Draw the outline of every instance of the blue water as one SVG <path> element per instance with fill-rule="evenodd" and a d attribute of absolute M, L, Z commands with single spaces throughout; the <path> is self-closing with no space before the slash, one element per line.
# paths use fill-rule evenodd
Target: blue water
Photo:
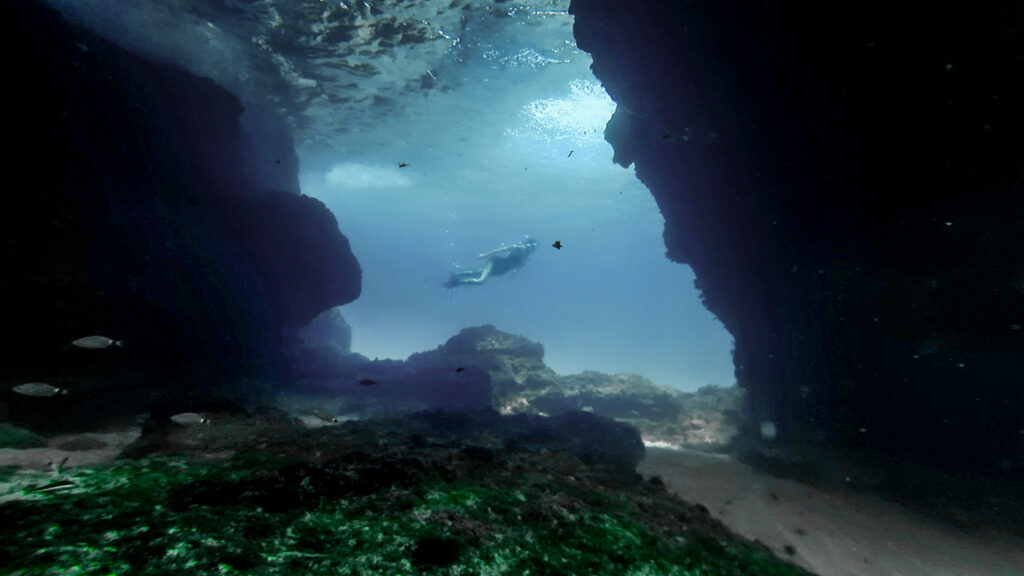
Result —
<path fill-rule="evenodd" d="M 666 260 L 662 240 L 663 220 L 649 192 L 630 170 L 612 164 L 612 149 L 603 139 L 603 127 L 615 107 L 581 61 L 557 65 L 555 71 L 516 74 L 514 83 L 496 77 L 435 100 L 425 100 L 378 132 L 347 138 L 334 164 L 326 153 L 303 163 L 302 192 L 320 198 L 332 209 L 364 269 L 363 296 L 342 310 L 353 327 L 353 350 L 371 357 L 398 358 L 439 345 L 464 327 L 488 323 L 544 344 L 547 364 L 562 374 L 588 370 L 638 373 L 664 385 L 690 390 L 705 385 L 732 385 L 731 336 L 700 303 L 689 267 Z M 449 294 L 438 288 L 452 270 L 479 268 L 478 253 L 521 240 L 527 234 L 541 243 L 528 265 L 514 275 L 494 277 L 481 286 L 461 286 Z M 560 251 L 550 245 L 557 240 L 564 246 Z"/>
<path fill-rule="evenodd" d="M 398 358 L 439 345 L 465 327 L 488 323 L 544 344 L 548 365 L 562 373 L 590 370 L 639 373 L 661 384 L 688 390 L 705 385 L 733 385 L 732 338 L 700 303 L 689 268 L 664 259 L 663 221 L 650 194 L 630 170 L 616 166 L 602 131 L 615 106 L 592 77 L 589 56 L 575 47 L 567 0 L 509 4 L 473 3 L 451 11 L 448 2 L 377 1 L 372 3 L 270 2 L 165 5 L 133 1 L 108 5 L 49 0 L 51 4 L 129 49 L 210 78 L 237 94 L 248 111 L 242 122 L 259 146 L 259 115 L 278 110 L 288 117 L 301 160 L 301 192 L 325 201 L 349 239 L 364 271 L 362 297 L 342 309 L 353 328 L 353 349 L 370 357 Z M 527 236 L 538 238 L 541 247 L 522 271 L 448 294 L 438 288 L 452 270 L 479 266 L 475 255 Z M 404 42 L 375 36 L 394 17 L 426 39 Z M 254 166 L 280 153 L 272 149 L 253 159 Z M 557 239 L 565 248 L 550 248 Z"/>

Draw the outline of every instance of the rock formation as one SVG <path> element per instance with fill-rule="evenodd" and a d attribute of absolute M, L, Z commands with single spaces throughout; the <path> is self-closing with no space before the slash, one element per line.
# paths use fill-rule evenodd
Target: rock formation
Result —
<path fill-rule="evenodd" d="M 1024 137 L 1024 71 L 1018 58 L 1024 51 L 1019 3 L 1003 2 L 961 8 L 872 2 L 843 9 L 726 1 L 712 3 L 573 0 L 577 44 L 594 56 L 593 70 L 618 106 L 605 132 L 620 165 L 632 165 L 654 195 L 666 220 L 664 236 L 669 258 L 693 266 L 706 304 L 734 336 L 737 381 L 748 391 L 752 438 L 761 420 L 777 425 L 777 443 L 801 442 L 964 472 L 1019 476 L 1024 469 L 1020 376 L 1024 371 Z"/>
<path fill-rule="evenodd" d="M 206 79 L 131 54 L 85 30 L 68 24 L 41 2 L 18 1 L 5 4 L 2 13 L 4 49 L 13 56 L 8 69 L 8 162 L 19 185 L 9 187 L 6 207 L 0 211 L 0 305 L 5 324 L 5 373 L 14 379 L 78 381 L 103 373 L 125 386 L 126 369 L 151 389 L 171 380 L 176 387 L 204 389 L 231 376 L 272 371 L 279 360 L 283 342 L 322 311 L 354 300 L 360 292 L 360 269 L 332 214 L 317 200 L 268 187 L 260 177 L 272 169 L 285 174 L 274 182 L 297 182 L 297 159 L 292 151 L 270 166 L 249 166 L 253 145 L 238 120 L 243 111 L 238 99 Z M 105 334 L 125 342 L 119 376 L 96 366 L 99 356 L 61 350 L 70 340 L 91 334 Z M 272 146 L 292 150 L 291 141 Z"/>
<path fill-rule="evenodd" d="M 407 361 L 414 367 L 429 366 L 458 371 L 468 380 L 475 371 L 487 378 L 493 388 L 493 407 L 503 414 L 558 415 L 576 411 L 583 411 L 630 424 L 641 432 L 645 441 L 701 450 L 724 450 L 736 434 L 742 391 L 735 388 L 704 388 L 693 394 L 655 385 L 647 379 L 635 374 L 607 374 L 591 371 L 570 375 L 559 375 L 545 364 L 543 346 L 524 337 L 504 332 L 489 324 L 465 329 L 434 350 L 415 354 Z"/>

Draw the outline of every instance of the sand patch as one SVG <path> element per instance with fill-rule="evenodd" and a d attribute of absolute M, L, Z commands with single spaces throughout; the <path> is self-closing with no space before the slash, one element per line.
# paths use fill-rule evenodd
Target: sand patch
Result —
<path fill-rule="evenodd" d="M 787 558 L 822 576 L 1005 576 L 1024 573 L 1024 542 L 1012 536 L 995 533 L 965 533 L 951 526 L 920 516 L 898 505 L 869 495 L 817 488 L 763 474 L 728 457 L 688 451 L 649 448 L 639 470 L 645 477 L 660 476 L 668 489 L 686 500 L 706 506 L 715 517 L 739 534 L 763 542 L 781 557 Z"/>
<path fill-rule="evenodd" d="M 24 469 L 38 471 L 53 471 L 61 461 L 63 469 L 99 464 L 113 461 L 123 448 L 139 437 L 141 429 L 133 428 L 123 430 L 98 433 L 86 433 L 62 435 L 48 439 L 47 445 L 43 447 L 20 449 L 8 448 L 0 449 L 0 468 Z"/>

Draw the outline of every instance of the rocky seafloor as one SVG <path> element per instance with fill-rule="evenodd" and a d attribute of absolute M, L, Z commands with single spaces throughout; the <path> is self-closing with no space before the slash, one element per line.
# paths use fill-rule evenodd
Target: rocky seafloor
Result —
<path fill-rule="evenodd" d="M 649 379 L 635 374 L 607 374 L 591 371 L 561 376 L 545 364 L 543 346 L 524 337 L 504 332 L 489 324 L 464 329 L 436 349 L 411 355 L 406 361 L 371 360 L 355 354 L 345 354 L 330 346 L 304 346 L 292 352 L 291 394 L 279 395 L 279 405 L 294 413 L 320 419 L 362 417 L 392 410 L 410 410 L 453 405 L 493 408 L 503 414 L 557 415 L 570 411 L 586 411 L 633 425 L 648 444 L 708 451 L 724 451 L 738 433 L 743 392 L 739 387 L 705 387 L 691 393 L 653 384 Z"/>
<path fill-rule="evenodd" d="M 355 355 L 307 345 L 292 351 L 295 369 L 275 403 L 244 406 L 223 398 L 157 398 L 126 411 L 124 420 L 100 429 L 55 432 L 42 426 L 0 427 L 0 448 L 7 466 L 0 476 L 0 563 L 9 574 L 122 573 L 369 574 L 386 573 L 475 574 L 802 574 L 800 569 L 773 556 L 767 548 L 734 535 L 703 508 L 670 495 L 657 477 L 645 480 L 636 472 L 647 440 L 716 447 L 727 441 L 736 401 L 734 392 L 710 389 L 689 395 L 657 387 L 636 375 L 558 375 L 543 364 L 543 347 L 524 338 L 484 326 L 466 329 L 436 349 L 399 361 L 372 361 Z M 42 411 L 52 401 L 75 404 L 74 394 L 32 399 Z M 719 421 L 708 437 L 695 433 Z M 179 412 L 195 411 L 187 421 Z"/>
<path fill-rule="evenodd" d="M 184 425 L 159 417 L 146 422 L 141 435 L 115 463 L 55 472 L 7 472 L 0 476 L 0 563 L 7 574 L 179 574 L 369 574 L 392 573 L 469 574 L 805 574 L 802 570 L 772 556 L 766 548 L 731 534 L 703 508 L 671 496 L 657 478 L 644 481 L 634 470 L 644 451 L 639 435 L 631 427 L 581 411 L 550 417 L 523 415 L 502 416 L 494 410 L 427 411 L 395 418 L 379 418 L 311 429 L 282 411 L 268 410 L 252 412 L 210 412 L 206 422 Z"/>

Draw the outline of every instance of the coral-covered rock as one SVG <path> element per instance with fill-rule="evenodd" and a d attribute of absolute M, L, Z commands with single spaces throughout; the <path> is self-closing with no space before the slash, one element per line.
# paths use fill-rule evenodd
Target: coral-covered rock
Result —
<path fill-rule="evenodd" d="M 738 432 L 738 413 L 743 396 L 737 388 L 704 388 L 693 394 L 654 385 L 650 380 L 634 374 L 610 375 L 592 371 L 571 375 L 560 375 L 543 363 L 543 346 L 524 337 L 503 332 L 491 325 L 465 329 L 434 350 L 413 355 L 408 361 L 422 364 L 479 370 L 489 377 L 493 385 L 493 407 L 504 414 L 557 415 L 578 411 L 591 413 L 630 424 L 640 430 L 645 440 L 669 445 L 708 450 L 723 450 Z"/>
<path fill-rule="evenodd" d="M 489 373 L 494 391 L 494 402 L 496 406 L 503 406 L 509 398 L 518 397 L 524 388 L 542 388 L 558 376 L 543 363 L 543 346 L 524 337 L 503 332 L 492 325 L 485 325 L 464 329 L 434 350 L 411 355 L 408 361 L 423 364 L 451 366 L 455 369 L 473 367 Z"/>

